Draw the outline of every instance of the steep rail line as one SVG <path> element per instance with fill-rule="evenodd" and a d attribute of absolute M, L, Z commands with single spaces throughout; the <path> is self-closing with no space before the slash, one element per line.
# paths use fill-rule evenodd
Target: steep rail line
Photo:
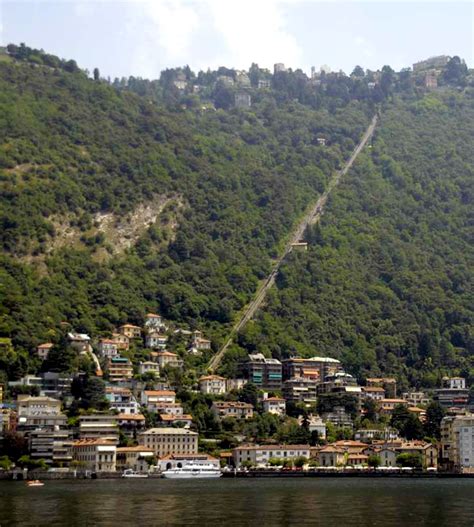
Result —
<path fill-rule="evenodd" d="M 331 179 L 326 190 L 297 225 L 291 235 L 282 253 L 273 264 L 271 272 L 257 290 L 254 298 L 245 308 L 239 319 L 233 326 L 229 336 L 218 352 L 214 355 L 209 364 L 209 370 L 215 371 L 219 365 L 227 349 L 232 342 L 233 337 L 238 333 L 255 314 L 262 304 L 269 290 L 275 282 L 276 277 L 283 262 L 293 248 L 293 245 L 301 240 L 308 226 L 318 223 L 330 194 L 338 184 L 341 179 L 348 171 L 352 166 L 358 156 L 372 136 L 377 123 L 377 115 L 375 115 L 360 141 L 341 170 L 337 171 Z"/>

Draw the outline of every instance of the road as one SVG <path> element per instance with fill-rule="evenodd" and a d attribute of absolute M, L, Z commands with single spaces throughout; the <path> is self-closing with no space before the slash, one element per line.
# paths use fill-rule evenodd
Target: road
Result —
<path fill-rule="evenodd" d="M 360 141 L 341 170 L 337 171 L 331 179 L 325 191 L 298 224 L 289 238 L 289 240 L 280 256 L 274 261 L 271 272 L 257 290 L 254 298 L 245 308 L 239 319 L 234 325 L 228 338 L 224 344 L 212 359 L 209 364 L 209 371 L 216 371 L 227 349 L 232 342 L 233 337 L 239 332 L 254 315 L 261 306 L 264 301 L 268 291 L 273 285 L 280 268 L 285 259 L 292 250 L 294 244 L 301 241 L 308 226 L 318 223 L 321 217 L 329 196 L 341 179 L 348 171 L 352 166 L 358 156 L 372 136 L 377 123 L 377 115 L 375 115 Z"/>

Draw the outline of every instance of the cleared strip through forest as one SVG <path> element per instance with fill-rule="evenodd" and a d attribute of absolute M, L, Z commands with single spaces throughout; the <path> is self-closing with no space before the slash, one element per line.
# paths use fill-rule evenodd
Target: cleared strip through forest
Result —
<path fill-rule="evenodd" d="M 245 308 L 240 317 L 234 325 L 228 338 L 218 352 L 214 355 L 209 364 L 209 370 L 214 371 L 218 368 L 227 349 L 232 342 L 233 337 L 241 331 L 248 321 L 253 317 L 264 301 L 268 291 L 273 285 L 280 268 L 283 262 L 292 249 L 293 245 L 301 240 L 308 226 L 318 223 L 328 199 L 329 195 L 338 184 L 341 179 L 349 170 L 358 156 L 372 136 L 377 123 L 377 115 L 374 115 L 373 119 L 358 144 L 341 170 L 337 171 L 331 179 L 325 191 L 298 224 L 291 235 L 282 253 L 274 262 L 271 272 L 257 290 L 254 298 Z"/>

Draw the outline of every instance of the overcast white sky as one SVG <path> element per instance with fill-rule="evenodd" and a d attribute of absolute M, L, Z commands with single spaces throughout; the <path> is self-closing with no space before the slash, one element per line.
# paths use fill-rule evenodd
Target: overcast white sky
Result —
<path fill-rule="evenodd" d="M 276 61 L 293 68 L 300 67 L 308 72 L 311 66 L 329 65 L 333 70 L 351 71 L 356 64 L 373 70 L 389 64 L 396 69 L 409 66 L 415 61 L 437 54 L 461 55 L 472 68 L 474 53 L 474 2 L 404 1 L 392 2 L 381 0 L 366 1 L 242 0 L 34 0 L 0 0 L 0 44 L 24 42 L 65 58 L 74 58 L 81 67 L 91 70 L 97 66 L 103 76 L 137 76 L 156 78 L 164 68 L 188 64 L 195 70 L 220 66 L 248 68 L 252 62 L 271 68 Z"/>

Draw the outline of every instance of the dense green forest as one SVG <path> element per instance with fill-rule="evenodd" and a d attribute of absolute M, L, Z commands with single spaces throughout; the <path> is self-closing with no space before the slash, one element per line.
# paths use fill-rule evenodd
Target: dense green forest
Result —
<path fill-rule="evenodd" d="M 126 321 L 141 323 L 146 311 L 158 310 L 171 321 L 204 324 L 217 337 L 249 298 L 269 266 L 270 259 L 289 230 L 354 145 L 369 120 L 371 111 L 367 103 L 353 101 L 332 113 L 325 109 L 311 110 L 294 101 L 278 105 L 271 96 L 247 110 L 213 111 L 166 109 L 136 95 L 87 78 L 83 71 L 72 72 L 13 62 L 0 63 L 0 155 L 2 272 L 0 330 L 3 336 L 12 337 L 17 350 L 29 351 L 44 339 L 55 339 L 60 322 L 67 321 L 76 329 L 96 335 Z M 98 213 L 111 213 L 118 221 L 142 204 L 149 204 L 164 196 L 173 197 L 152 226 L 145 230 L 133 246 L 116 255 L 103 233 L 94 229 Z M 66 227 L 82 234 L 75 242 L 50 250 Z M 321 132 L 331 139 L 331 145 L 323 148 L 315 140 Z M 172 228 L 165 228 L 171 217 Z"/>
<path fill-rule="evenodd" d="M 351 371 L 361 377 L 390 371 L 403 381 L 401 385 L 438 386 L 442 375 L 450 370 L 472 379 L 474 374 L 473 275 L 474 253 L 472 227 L 474 167 L 474 99 L 472 93 L 463 95 L 447 92 L 412 101 L 395 100 L 385 107 L 372 148 L 359 158 L 355 168 L 331 197 L 321 224 L 308 233 L 309 251 L 304 254 L 293 254 L 284 267 L 266 308 L 257 321 L 249 326 L 240 339 L 241 346 L 247 349 L 264 349 L 278 358 L 298 352 L 309 356 L 315 352 L 340 357 Z"/>
<path fill-rule="evenodd" d="M 232 69 L 196 75 L 186 68 L 164 72 L 160 81 L 133 80 L 106 82 L 96 70 L 92 79 L 72 62 L 21 46 L 10 49 L 9 59 L 0 61 L 0 241 L 2 248 L 0 271 L 0 336 L 13 339 L 14 349 L 0 363 L 16 364 L 14 377 L 36 367 L 28 357 L 39 342 L 59 339 L 61 321 L 97 337 L 123 322 L 141 323 L 145 312 L 157 310 L 174 323 L 204 328 L 216 347 L 221 343 L 238 311 L 248 302 L 292 226 L 322 191 L 330 177 L 354 147 L 378 107 L 383 115 L 372 148 L 367 151 L 332 197 L 321 225 L 308 233 L 309 252 L 292 256 L 286 263 L 264 311 L 243 332 L 222 368 L 232 373 L 236 359 L 252 349 L 276 356 L 326 354 L 342 358 L 354 374 L 389 372 L 416 384 L 433 385 L 444 369 L 472 373 L 473 338 L 472 255 L 472 207 L 474 100 L 464 63 L 454 58 L 440 77 L 441 91 L 427 94 L 416 77 L 384 67 L 379 76 L 356 68 L 351 76 L 326 76 L 316 88 L 296 70 L 272 75 L 254 65 L 249 72 L 252 107 L 234 108 L 235 88 L 227 88 L 218 76 L 235 75 Z M 172 81 L 178 73 L 201 84 L 201 94 L 178 90 Z M 122 245 L 121 223 L 135 224 L 128 244 Z M 271 79 L 269 89 L 256 89 L 260 79 Z M 138 212 L 145 207 L 153 220 L 144 222 Z M 105 229 L 103 217 L 112 218 Z"/>

